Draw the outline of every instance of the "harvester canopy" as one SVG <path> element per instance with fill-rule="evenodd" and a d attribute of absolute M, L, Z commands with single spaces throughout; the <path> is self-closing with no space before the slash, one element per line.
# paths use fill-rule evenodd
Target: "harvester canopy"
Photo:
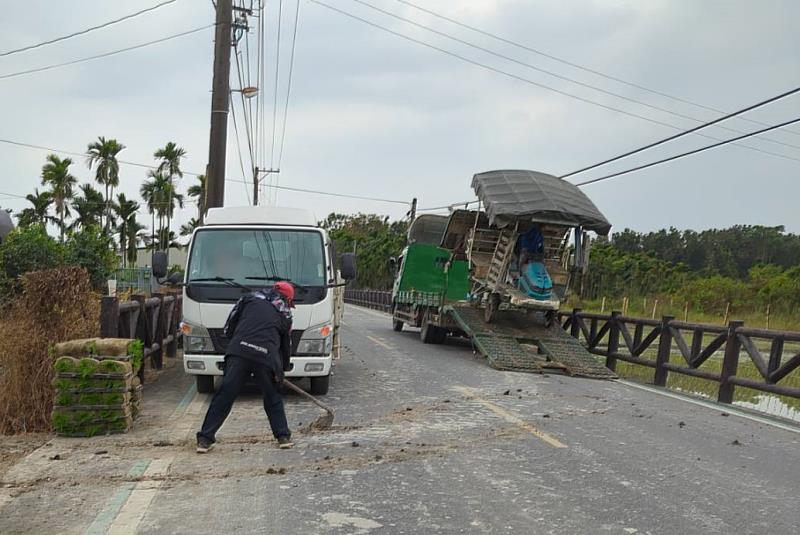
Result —
<path fill-rule="evenodd" d="M 514 221 L 523 220 L 541 223 L 565 225 L 575 227 L 579 226 L 602 235 L 607 235 L 612 226 L 589 198 L 575 185 L 552 175 L 528 170 L 497 170 L 475 174 L 472 183 L 474 191 L 483 204 L 491 225 L 502 228 Z"/>

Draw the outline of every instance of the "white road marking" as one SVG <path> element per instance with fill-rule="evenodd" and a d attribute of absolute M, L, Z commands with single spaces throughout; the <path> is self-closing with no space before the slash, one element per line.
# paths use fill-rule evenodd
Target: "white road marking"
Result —
<path fill-rule="evenodd" d="M 800 426 L 794 426 L 790 424 L 785 424 L 766 417 L 762 417 L 737 410 L 733 405 L 724 404 L 696 399 L 660 388 L 645 385 L 621 379 L 615 381 L 624 385 L 667 397 L 718 411 L 759 423 L 795 433 L 800 433 Z"/>
<path fill-rule="evenodd" d="M 471 400 L 477 402 L 485 407 L 508 422 L 516 425 L 551 446 L 557 448 L 567 448 L 568 446 L 552 436 L 538 429 L 531 424 L 504 409 L 498 405 L 475 394 L 473 390 L 467 387 L 457 386 L 452 389 L 467 396 Z"/>
<path fill-rule="evenodd" d="M 108 532 L 117 535 L 135 534 L 137 530 L 164 479 L 150 479 L 138 482 L 109 528 Z M 174 457 L 153 460 L 148 467 L 143 476 L 145 478 L 157 478 L 166 476 Z"/>
<path fill-rule="evenodd" d="M 367 335 L 366 336 L 366 337 L 376 344 L 381 346 L 385 348 L 386 349 L 390 350 L 395 349 L 382 341 L 374 337 Z"/>

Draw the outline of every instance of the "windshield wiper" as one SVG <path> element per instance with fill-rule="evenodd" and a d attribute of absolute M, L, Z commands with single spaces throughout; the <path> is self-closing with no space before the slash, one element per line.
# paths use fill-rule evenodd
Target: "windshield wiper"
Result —
<path fill-rule="evenodd" d="M 220 282 L 225 284 L 229 286 L 239 288 L 248 291 L 253 291 L 253 289 L 251 288 L 236 282 L 231 278 L 226 278 L 218 276 L 210 277 L 190 279 L 188 282 L 188 284 L 195 282 Z"/>
<path fill-rule="evenodd" d="M 288 282 L 298 290 L 302 291 L 304 293 L 308 293 L 308 288 L 302 285 L 295 283 L 289 279 L 281 277 L 273 276 L 251 276 L 247 277 L 244 277 L 248 280 L 257 280 L 279 282 Z"/>

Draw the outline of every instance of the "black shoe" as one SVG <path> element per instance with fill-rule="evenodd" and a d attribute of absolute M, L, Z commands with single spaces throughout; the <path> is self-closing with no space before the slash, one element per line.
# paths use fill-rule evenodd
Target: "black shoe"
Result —
<path fill-rule="evenodd" d="M 294 445 L 290 437 L 286 436 L 280 436 L 282 437 L 278 437 L 278 444 L 280 449 L 288 449 L 293 447 Z"/>
<path fill-rule="evenodd" d="M 196 453 L 206 453 L 213 448 L 214 442 L 209 440 L 204 437 L 197 437 L 197 444 Z"/>

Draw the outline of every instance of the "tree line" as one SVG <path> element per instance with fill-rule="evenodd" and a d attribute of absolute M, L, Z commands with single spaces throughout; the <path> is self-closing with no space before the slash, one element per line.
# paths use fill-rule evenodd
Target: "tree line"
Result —
<path fill-rule="evenodd" d="M 700 232 L 671 228 L 643 234 L 629 229 L 613 234 L 610 241 L 596 240 L 592 246 L 588 273 L 583 282 L 582 297 L 589 299 L 663 295 L 684 300 L 703 312 L 720 313 L 730 306 L 740 310 L 763 310 L 767 305 L 777 312 L 794 313 L 800 309 L 800 236 L 786 232 L 783 226 L 768 227 L 763 226 L 739 225 L 723 229 L 711 229 Z"/>
<path fill-rule="evenodd" d="M 81 231 L 91 229 L 107 238 L 111 247 L 120 255 L 123 265 L 135 262 L 137 247 L 144 246 L 150 249 L 163 249 L 178 245 L 178 236 L 172 229 L 172 222 L 176 209 L 183 208 L 187 197 L 198 203 L 198 218 L 193 218 L 179 229 L 181 237 L 190 234 L 197 225 L 202 213 L 205 200 L 205 177 L 200 175 L 184 194 L 179 192 L 178 182 L 185 176 L 180 164 L 186 156 L 186 150 L 171 141 L 153 152 L 154 167 L 148 171 L 139 189 L 141 200 L 130 199 L 123 193 L 114 193 L 120 183 L 120 164 L 118 156 L 126 147 L 116 139 L 101 137 L 87 145 L 85 164 L 94 174 L 94 182 L 81 183 L 71 170 L 75 164 L 72 158 L 62 158 L 55 154 L 48 155 L 40 173 L 42 192 L 37 188 L 25 198 L 31 203 L 16 215 L 19 228 L 24 229 L 32 226 L 55 227 L 62 245 Z M 152 217 L 151 229 L 137 218 L 142 202 Z"/>

